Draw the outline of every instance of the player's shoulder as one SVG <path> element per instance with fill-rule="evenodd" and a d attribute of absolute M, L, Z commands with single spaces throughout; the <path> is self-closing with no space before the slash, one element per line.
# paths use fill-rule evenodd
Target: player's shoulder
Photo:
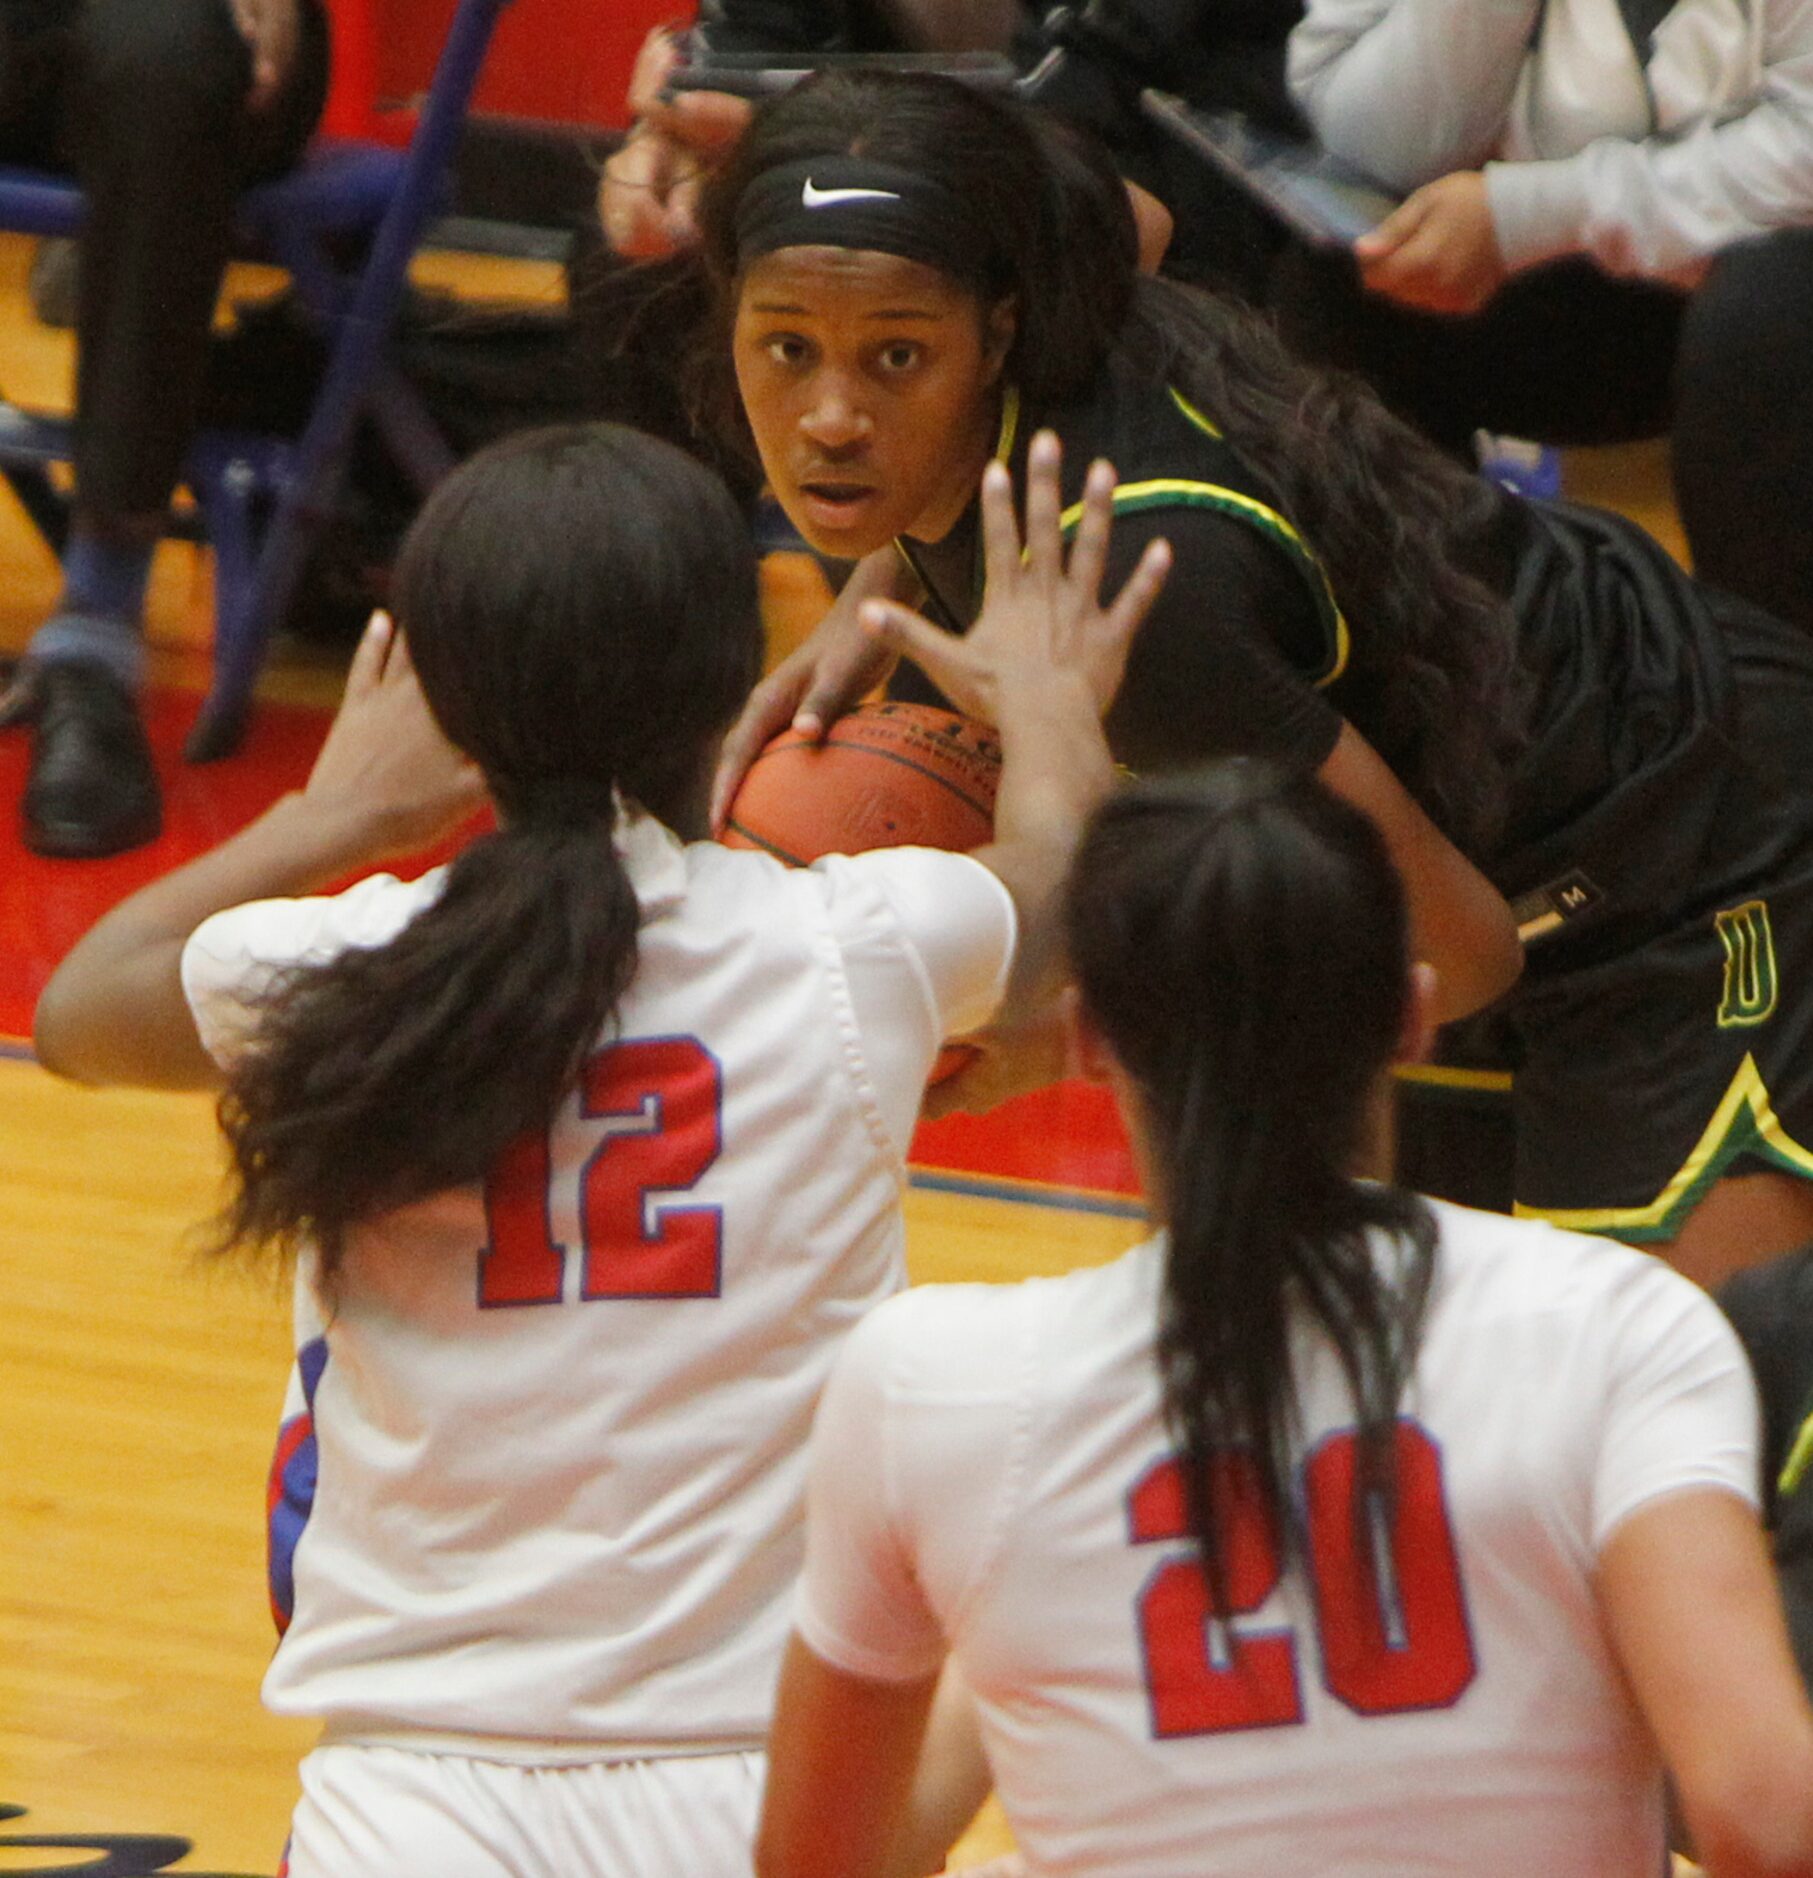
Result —
<path fill-rule="evenodd" d="M 223 961 L 265 964 L 320 962 L 347 947 L 372 947 L 387 943 L 439 897 L 446 881 L 446 868 L 437 868 L 409 881 L 386 873 L 368 876 L 333 894 L 249 902 L 217 912 L 195 929 L 187 945 L 190 953 Z"/>
<path fill-rule="evenodd" d="M 1212 417 L 1190 402 L 1179 390 L 1140 362 L 1113 352 L 1083 395 L 1039 420 L 1057 432 L 1065 448 L 1064 477 L 1067 493 L 1072 482 L 1079 486 L 1091 459 L 1106 456 L 1114 465 L 1122 486 L 1140 485 L 1155 477 L 1225 475 L 1235 458 Z"/>
<path fill-rule="evenodd" d="M 1069 1357 L 1087 1357 L 1093 1367 L 1124 1343 L 1144 1348 L 1152 1342 L 1158 1304 L 1160 1242 L 1153 1239 L 1102 1266 L 1005 1283 L 919 1284 L 880 1305 L 851 1333 L 852 1361 L 885 1376 L 895 1391 L 912 1396 L 986 1395 L 1017 1387 L 1028 1371 L 1060 1388 Z"/>
<path fill-rule="evenodd" d="M 1442 1201 L 1428 1200 L 1440 1236 L 1435 1297 L 1441 1307 L 1462 1312 L 1471 1320 L 1530 1321 L 1566 1319 L 1589 1330 L 1610 1331 L 1635 1311 L 1664 1319 L 1700 1316 L 1716 1320 L 1717 1310 L 1703 1292 L 1655 1255 L 1620 1242 L 1565 1230 L 1542 1220 L 1487 1213 Z"/>

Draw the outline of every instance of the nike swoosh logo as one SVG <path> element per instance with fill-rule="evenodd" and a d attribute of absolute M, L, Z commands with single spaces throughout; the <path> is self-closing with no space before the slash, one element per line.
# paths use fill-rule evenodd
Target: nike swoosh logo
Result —
<path fill-rule="evenodd" d="M 855 187 L 820 189 L 808 178 L 803 185 L 802 196 L 803 206 L 813 209 L 859 200 L 902 200 L 897 193 L 875 189 Z"/>

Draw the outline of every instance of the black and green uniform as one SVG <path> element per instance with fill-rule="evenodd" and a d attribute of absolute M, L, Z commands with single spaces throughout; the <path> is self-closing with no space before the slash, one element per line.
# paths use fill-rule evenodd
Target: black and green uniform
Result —
<path fill-rule="evenodd" d="M 1813 738 L 1813 648 L 1789 626 L 1690 580 L 1642 530 L 1612 514 L 1493 493 L 1471 568 L 1509 600 L 1533 696 L 1526 744 L 1514 767 L 1503 834 L 1470 857 L 1515 907 L 1529 949 L 1524 979 L 1492 1014 L 1492 1067 L 1444 1072 L 1451 1081 L 1502 1083 L 1513 1069 L 1518 1209 L 1632 1239 L 1671 1238 L 1705 1187 L 1722 1174 L 1760 1165 L 1813 1175 L 1813 784 L 1803 757 Z M 1313 770 L 1331 754 L 1345 719 L 1390 757 L 1381 725 L 1383 677 L 1366 657 L 1365 621 L 1344 619 L 1315 554 L 1205 412 L 1121 360 L 1078 407 L 1021 416 L 1010 401 L 1001 450 L 1018 473 L 1034 425 L 1055 429 L 1064 444 L 1064 501 L 1076 504 L 1090 460 L 1105 455 L 1119 474 L 1109 590 L 1159 534 L 1174 548 L 1173 574 L 1139 633 L 1107 728 L 1118 758 L 1136 770 L 1172 768 L 1226 754 L 1254 754 Z M 928 588 L 930 615 L 959 630 L 973 618 L 979 591 L 974 514 L 940 544 L 900 543 Z M 901 674 L 901 695 L 933 696 L 918 673 Z"/>

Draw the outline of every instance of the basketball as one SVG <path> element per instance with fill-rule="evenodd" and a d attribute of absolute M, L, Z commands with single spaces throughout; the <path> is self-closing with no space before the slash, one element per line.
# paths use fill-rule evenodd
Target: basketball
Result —
<path fill-rule="evenodd" d="M 851 854 L 889 846 L 924 846 L 966 852 L 989 841 L 1000 766 L 999 740 L 993 729 L 949 710 L 901 702 L 864 706 L 838 720 L 822 743 L 791 729 L 772 740 L 752 764 L 730 808 L 721 839 L 729 847 L 765 850 L 790 865 L 805 865 L 827 854 Z M 937 1084 L 957 1072 L 976 1056 L 972 1047 L 953 1044 L 940 1053 L 930 1080 Z"/>
<path fill-rule="evenodd" d="M 838 720 L 821 743 L 790 729 L 770 742 L 752 764 L 729 811 L 722 838 L 726 846 L 763 849 L 790 865 L 805 865 L 829 853 L 853 854 L 888 846 L 927 846 L 966 852 L 989 841 L 1000 765 L 999 741 L 994 730 L 949 710 L 890 701 L 863 707 Z"/>

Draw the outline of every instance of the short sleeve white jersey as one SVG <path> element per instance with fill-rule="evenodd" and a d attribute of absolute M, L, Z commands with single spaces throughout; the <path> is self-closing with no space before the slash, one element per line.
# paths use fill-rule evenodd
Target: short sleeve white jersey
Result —
<path fill-rule="evenodd" d="M 1756 1400 L 1738 1343 L 1705 1295 L 1648 1256 L 1546 1227 L 1437 1205 L 1441 1244 L 1422 1346 L 1397 1429 L 1398 1527 L 1353 1518 L 1354 1420 L 1333 1348 L 1305 1330 L 1295 1354 L 1304 1422 L 1292 1488 L 1302 1542 L 1283 1554 L 1255 1500 L 1235 1519 L 1225 1555 L 1232 1623 L 1213 1618 L 1161 1415 L 1154 1347 L 1164 1243 L 1155 1239 L 1107 1267 L 1013 1287 L 922 1287 L 881 1308 L 847 1342 L 818 1412 L 798 1628 L 816 1653 L 853 1674 L 905 1680 L 954 1655 L 977 1695 L 988 1756 L 1019 1844 L 1037 1878 L 1277 1878 L 1280 1873 L 1372 1878 L 1653 1878 L 1664 1862 L 1660 1769 L 1597 1618 L 1592 1581 L 1598 1551 L 1623 1519 L 1658 1496 L 1701 1487 L 1756 1500 Z"/>
<path fill-rule="evenodd" d="M 481 1185 L 441 1194 L 356 1229 L 331 1317 L 322 1310 L 305 1256 L 296 1283 L 298 1361 L 271 1483 L 273 1602 L 284 1631 L 264 1692 L 277 1711 L 322 1715 L 335 1738 L 486 1740 L 497 1755 L 546 1760 L 748 1747 L 764 1738 L 791 1588 L 801 1563 L 806 1431 L 838 1340 L 902 1281 L 904 1152 L 940 1040 L 986 1021 L 1000 997 L 1015 941 L 1012 902 L 992 873 L 962 855 L 895 849 L 789 871 L 768 857 L 680 841 L 639 813 L 616 836 L 642 907 L 637 969 L 613 1026 L 550 1125 L 518 1142 Z M 288 967 L 387 941 L 435 900 L 442 876 L 407 883 L 378 876 L 332 898 L 257 903 L 215 916 L 189 940 L 182 973 L 204 1042 L 226 1061 L 248 1033 L 248 1003 Z"/>

